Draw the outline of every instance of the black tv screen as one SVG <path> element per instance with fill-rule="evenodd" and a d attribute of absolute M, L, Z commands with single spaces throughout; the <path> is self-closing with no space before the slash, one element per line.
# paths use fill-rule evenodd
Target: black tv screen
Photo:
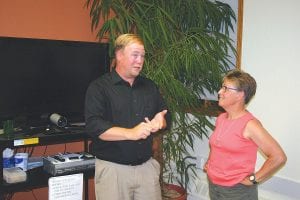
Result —
<path fill-rule="evenodd" d="M 100 43 L 40 39 L 0 37 L 0 120 L 15 119 L 24 119 L 28 121 L 37 121 L 52 113 L 57 113 L 66 117 L 70 121 L 84 121 L 84 104 L 85 92 L 90 82 L 105 73 L 109 71 L 109 65 L 108 44 Z"/>

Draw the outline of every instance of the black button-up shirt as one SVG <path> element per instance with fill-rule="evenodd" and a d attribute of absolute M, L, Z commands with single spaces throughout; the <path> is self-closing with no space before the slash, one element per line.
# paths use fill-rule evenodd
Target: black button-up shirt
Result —
<path fill-rule="evenodd" d="M 151 120 L 155 115 L 157 113 L 167 108 L 167 107 L 156 85 L 151 80 L 141 76 L 138 76 L 132 86 L 118 75 L 114 69 L 111 73 L 107 73 L 90 84 L 86 94 L 85 108 L 86 128 L 87 132 L 92 136 L 91 151 L 97 158 L 122 164 L 135 165 L 140 164 L 148 160 L 152 155 L 152 134 L 146 139 L 135 141 L 126 140 L 122 141 L 104 141 L 99 138 L 99 135 L 112 127 L 132 128 L 141 122 L 147 117 Z M 167 124 L 170 125 L 170 113 L 168 112 L 166 116 Z"/>

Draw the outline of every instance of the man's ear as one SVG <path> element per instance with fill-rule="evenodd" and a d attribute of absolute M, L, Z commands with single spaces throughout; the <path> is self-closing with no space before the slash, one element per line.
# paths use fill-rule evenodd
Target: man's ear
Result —
<path fill-rule="evenodd" d="M 115 59 L 117 60 L 121 59 L 121 58 L 123 55 L 123 51 L 121 50 L 119 50 L 115 52 Z"/>

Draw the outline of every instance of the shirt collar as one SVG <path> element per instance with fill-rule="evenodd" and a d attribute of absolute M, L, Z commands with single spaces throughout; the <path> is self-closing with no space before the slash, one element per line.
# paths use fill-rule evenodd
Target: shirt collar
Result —
<path fill-rule="evenodd" d="M 116 71 L 114 68 L 111 73 L 112 80 L 113 84 L 128 83 L 122 79 Z M 140 84 L 144 81 L 141 80 L 143 80 L 140 75 L 138 75 L 135 80 L 133 84 L 133 86 L 138 85 L 136 84 Z"/>
<path fill-rule="evenodd" d="M 120 83 L 125 81 L 118 75 L 118 74 L 115 70 L 114 68 L 111 73 L 111 76 L 113 84 L 115 84 Z"/>

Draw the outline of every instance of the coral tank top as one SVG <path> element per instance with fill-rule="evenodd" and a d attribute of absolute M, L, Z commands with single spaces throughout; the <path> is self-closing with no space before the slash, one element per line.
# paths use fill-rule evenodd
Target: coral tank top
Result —
<path fill-rule="evenodd" d="M 232 186 L 242 181 L 245 177 L 254 172 L 257 156 L 257 145 L 251 140 L 243 137 L 243 132 L 246 126 L 249 121 L 256 118 L 250 113 L 249 112 L 239 118 L 231 120 L 227 118 L 227 113 L 223 113 L 219 115 L 216 121 L 216 127 L 214 131 L 209 140 L 210 148 L 210 154 L 208 162 L 207 175 L 208 173 L 209 180 L 215 184 L 225 186 Z"/>

